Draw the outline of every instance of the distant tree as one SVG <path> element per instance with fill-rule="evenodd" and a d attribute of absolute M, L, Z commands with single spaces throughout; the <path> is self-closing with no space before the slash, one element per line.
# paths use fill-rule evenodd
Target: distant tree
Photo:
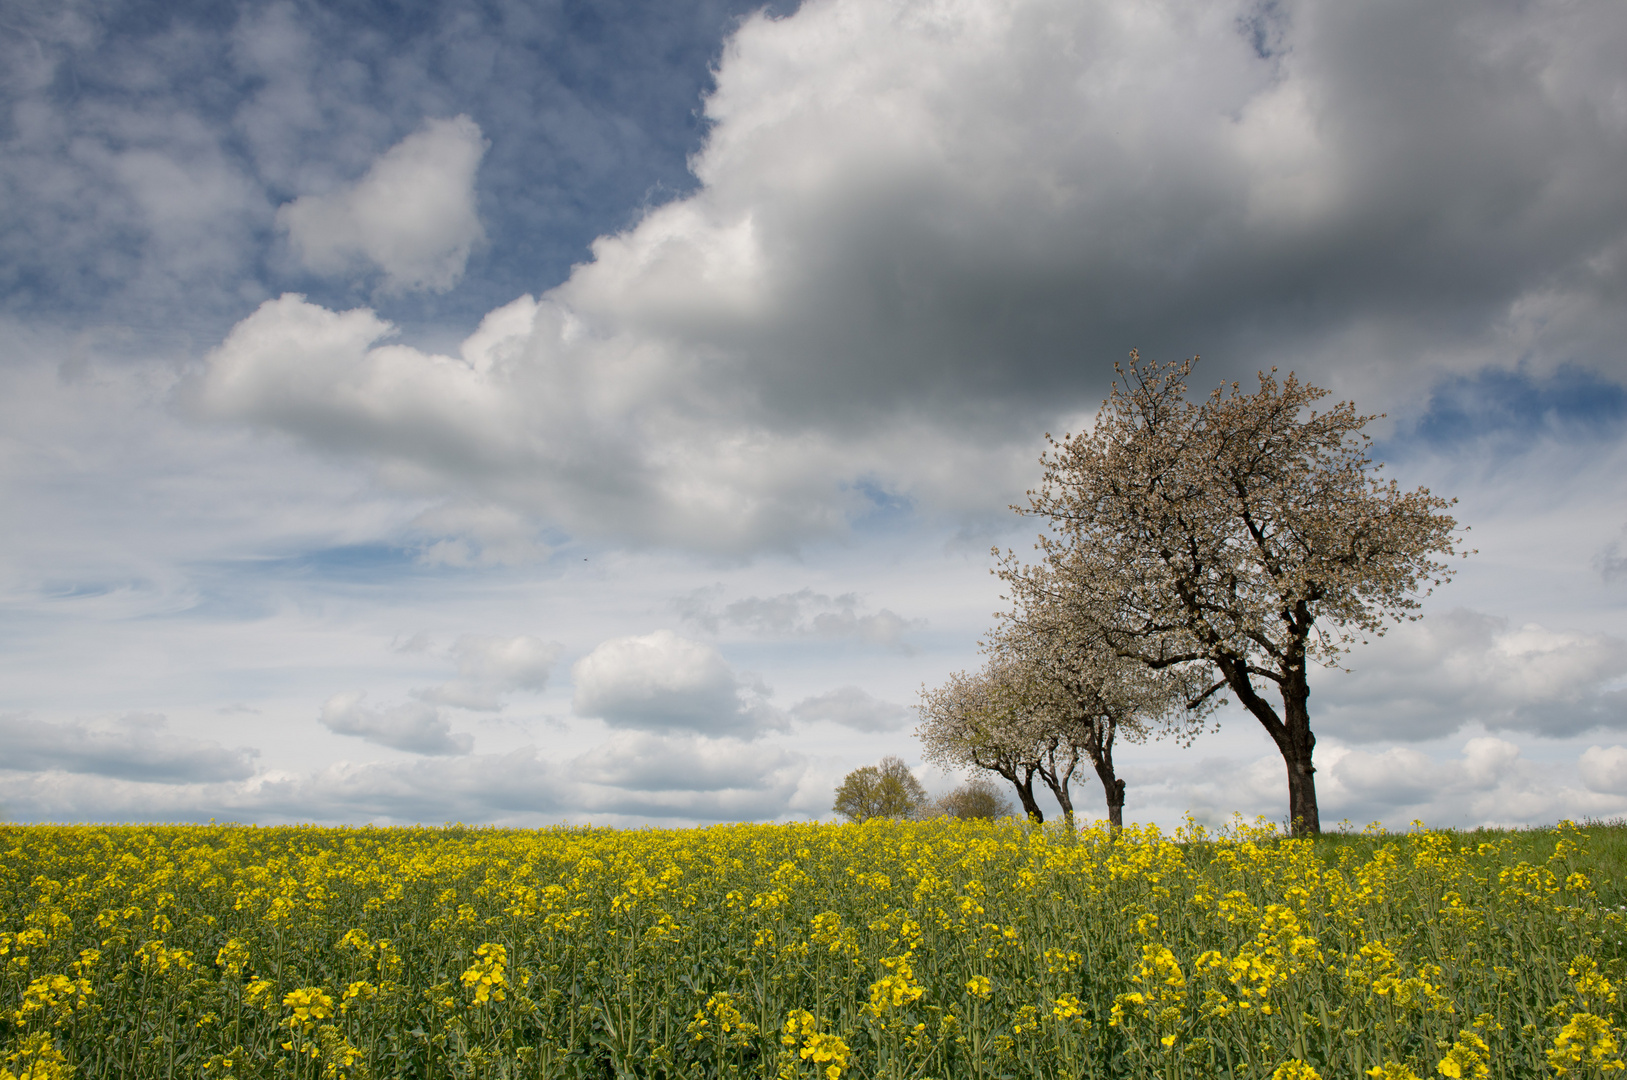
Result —
<path fill-rule="evenodd" d="M 933 802 L 928 809 L 929 816 L 946 816 L 962 820 L 994 820 L 1013 815 L 1013 804 L 1003 796 L 993 781 L 986 777 L 978 776 L 970 779 Z"/>
<path fill-rule="evenodd" d="M 949 770 L 972 768 L 994 773 L 1012 783 L 1025 816 L 1036 821 L 1045 820 L 1034 794 L 1034 779 L 1046 765 L 1051 779 L 1056 777 L 1055 743 L 1042 735 L 1020 687 L 1003 676 L 1007 674 L 991 665 L 979 673 L 955 672 L 938 688 L 922 691 L 918 712 L 922 722 L 915 733 L 921 740 L 925 759 Z"/>
<path fill-rule="evenodd" d="M 1179 668 L 1156 670 L 1115 653 L 1089 626 L 1073 618 L 1078 599 L 1066 606 L 1051 602 L 1020 605 L 1006 615 L 991 644 L 1009 665 L 1023 669 L 1033 714 L 1046 738 L 1058 748 L 1047 756 L 1055 758 L 1064 749 L 1070 764 L 1088 762 L 1103 787 L 1108 821 L 1114 830 L 1122 829 L 1126 782 L 1117 776 L 1113 753 L 1118 742 L 1140 743 L 1152 738 L 1172 737 L 1186 743 L 1202 730 L 1204 718 L 1218 703 L 1204 692 L 1203 669 Z M 1071 823 L 1074 809 L 1066 788 L 1067 774 L 1040 768 Z"/>
<path fill-rule="evenodd" d="M 955 674 L 940 688 L 922 692 L 917 732 L 926 758 L 946 768 L 974 768 L 998 774 L 1013 785 L 1028 817 L 1044 821 L 1032 790 L 1036 777 L 1050 790 L 1071 827 L 1075 814 L 1070 785 L 1087 762 L 1103 785 L 1108 820 L 1115 829 L 1122 827 L 1126 785 L 1117 775 L 1112 753 L 1119 738 L 1138 742 L 1156 734 L 1193 732 L 1209 702 L 1187 710 L 1188 700 L 1199 696 L 1198 685 L 1187 671 L 1154 672 L 1105 648 L 1100 641 L 1078 633 L 1053 603 L 1014 609 L 984 648 L 990 659 L 979 675 Z"/>
<path fill-rule="evenodd" d="M 836 791 L 833 810 L 852 822 L 862 822 L 876 817 L 909 818 L 918 816 L 928 803 L 928 794 L 901 758 L 886 755 L 877 766 L 866 766 L 849 773 Z"/>
<path fill-rule="evenodd" d="M 1043 481 L 1024 512 L 1048 519 L 1051 531 L 1039 537 L 1040 564 L 1026 567 L 1008 553 L 1000 570 L 1020 608 L 1052 607 L 1088 636 L 1152 669 L 1219 670 L 1204 695 L 1229 690 L 1273 738 L 1288 768 L 1290 822 L 1296 835 L 1319 833 L 1307 664 L 1336 665 L 1355 637 L 1382 635 L 1389 621 L 1415 617 L 1420 597 L 1452 575 L 1439 556 L 1454 554 L 1456 520 L 1442 511 L 1452 504 L 1422 488 L 1410 492 L 1377 481 L 1362 428 L 1370 420 L 1344 401 L 1320 413 L 1311 408 L 1327 391 L 1262 371 L 1255 394 L 1224 385 L 1199 404 L 1185 399 L 1192 360 L 1165 365 L 1143 364 L 1134 353 L 1089 432 L 1049 441 Z"/>

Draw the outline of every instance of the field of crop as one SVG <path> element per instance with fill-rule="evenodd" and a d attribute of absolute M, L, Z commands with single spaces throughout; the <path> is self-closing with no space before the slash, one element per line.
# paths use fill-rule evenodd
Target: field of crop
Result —
<path fill-rule="evenodd" d="M 1260 829 L 1068 834 L 1047 828 L 945 822 L 726 827 L 676 831 L 0 826 L 0 1076 L 33 1078 L 418 1077 L 1162 1077 L 1339 1078 L 1604 1076 L 1623 1070 L 1623 928 L 1620 826 L 1503 834 L 1427 832 L 1290 841 Z"/>

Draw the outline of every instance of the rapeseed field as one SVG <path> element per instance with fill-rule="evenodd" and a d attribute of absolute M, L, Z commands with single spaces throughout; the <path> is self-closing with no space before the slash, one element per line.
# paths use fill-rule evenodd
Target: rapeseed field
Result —
<path fill-rule="evenodd" d="M 1329 842 L 1282 839 L 1267 828 L 1104 831 L 943 821 L 639 830 L 0 826 L 0 1078 L 65 1078 L 707 1077 L 910 1078 L 1246 1077 L 1273 1080 L 1612 1076 L 1623 1071 L 1623 911 L 1587 846 L 1599 833 L 1576 827 L 1491 837 L 1430 831 Z"/>

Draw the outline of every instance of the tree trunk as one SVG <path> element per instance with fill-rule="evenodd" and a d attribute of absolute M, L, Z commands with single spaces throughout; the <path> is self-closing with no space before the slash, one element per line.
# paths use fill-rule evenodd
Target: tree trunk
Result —
<path fill-rule="evenodd" d="M 1125 781 L 1116 777 L 1110 757 L 1105 762 L 1095 764 L 1096 772 L 1103 785 L 1106 796 L 1107 814 L 1112 832 L 1117 833 L 1123 830 L 1123 808 L 1125 801 Z"/>
<path fill-rule="evenodd" d="M 1065 826 L 1069 832 L 1076 831 L 1075 813 L 1071 800 L 1071 794 L 1067 782 L 1063 781 L 1057 792 L 1059 804 L 1062 810 Z"/>
<path fill-rule="evenodd" d="M 1108 817 L 1111 829 L 1115 834 L 1122 831 L 1125 796 L 1125 781 L 1117 778 L 1112 756 L 1117 724 L 1116 718 L 1109 716 L 1098 722 L 1102 725 L 1096 729 L 1096 737 L 1086 741 L 1086 752 L 1105 791 Z"/>
<path fill-rule="evenodd" d="M 1023 810 L 1027 818 L 1038 823 L 1043 823 L 1044 816 L 1036 801 L 1033 789 L 1034 770 L 1030 767 L 1020 779 L 1015 771 L 1011 772 L 1001 771 L 1001 775 L 1014 785 Z"/>
<path fill-rule="evenodd" d="M 1063 740 L 1056 738 L 1047 753 L 1041 755 L 1042 760 L 1036 771 L 1056 799 L 1063 814 L 1064 821 L 1070 833 L 1075 830 L 1075 817 L 1070 788 L 1071 778 L 1078 763 L 1078 753 L 1076 749 L 1070 749 L 1065 769 L 1057 760 Z M 1044 761 L 1048 757 L 1051 767 L 1046 769 Z"/>
<path fill-rule="evenodd" d="M 1302 649 L 1290 652 L 1286 675 L 1278 683 L 1283 703 L 1282 717 L 1254 688 L 1243 659 L 1231 656 L 1220 663 L 1221 671 L 1241 704 L 1254 715 L 1277 745 L 1287 768 L 1289 791 L 1289 822 L 1291 835 L 1304 837 L 1320 835 L 1320 822 L 1314 778 L 1313 754 L 1316 740 L 1310 726 L 1308 710 L 1308 690 Z"/>
<path fill-rule="evenodd" d="M 1020 802 L 1028 818 L 1037 823 L 1043 823 L 1044 817 L 1042 810 L 1038 806 L 1033 790 L 1033 782 L 1031 774 L 1021 782 L 1016 785 Z"/>
<path fill-rule="evenodd" d="M 1289 788 L 1289 814 L 1292 834 L 1296 836 L 1316 836 L 1320 834 L 1319 812 L 1314 776 L 1313 754 L 1316 740 L 1310 726 L 1307 701 L 1308 690 L 1302 662 L 1297 669 L 1297 677 L 1291 676 L 1283 686 L 1284 714 L 1284 738 L 1280 744 L 1287 767 Z"/>

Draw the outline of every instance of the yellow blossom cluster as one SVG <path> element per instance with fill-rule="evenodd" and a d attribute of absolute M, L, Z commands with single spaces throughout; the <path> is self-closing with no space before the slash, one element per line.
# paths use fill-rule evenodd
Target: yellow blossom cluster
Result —
<path fill-rule="evenodd" d="M 1620 841 L 1605 826 L 1483 836 L 1424 831 L 1297 840 L 1263 826 L 1107 831 L 941 820 L 626 831 L 577 828 L 543 830 L 0 826 L 0 1080 L 321 1078 L 604 1075 L 892 1080 L 1020 1075 L 1037 1079 L 1231 1077 L 1255 1080 L 1601 1077 L 1623 1074 L 1625 934 L 1610 867 L 1588 853 L 1592 838 Z"/>

